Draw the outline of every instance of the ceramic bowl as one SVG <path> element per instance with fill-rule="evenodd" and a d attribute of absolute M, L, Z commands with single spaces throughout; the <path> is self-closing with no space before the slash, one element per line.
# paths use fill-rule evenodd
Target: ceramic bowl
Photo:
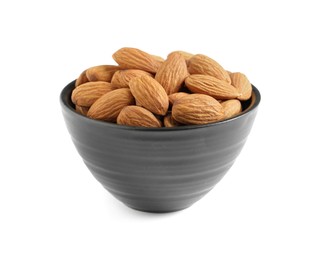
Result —
<path fill-rule="evenodd" d="M 239 115 L 230 119 L 219 122 L 204 125 L 186 126 L 171 128 L 145 128 L 124 126 L 91 119 L 77 113 L 71 101 L 71 93 L 75 86 L 75 80 L 62 89 L 60 97 L 62 111 L 66 125 L 76 148 L 88 168 L 96 179 L 115 197 L 129 207 L 137 210 L 149 212 L 172 212 L 187 208 L 204 196 L 221 180 L 233 164 L 245 143 L 252 127 L 261 98 L 258 90 L 253 86 L 252 99 L 243 102 L 243 112 Z"/>

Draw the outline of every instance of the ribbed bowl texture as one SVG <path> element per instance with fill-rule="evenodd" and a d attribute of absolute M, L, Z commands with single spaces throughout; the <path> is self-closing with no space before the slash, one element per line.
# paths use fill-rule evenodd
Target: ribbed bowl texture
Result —
<path fill-rule="evenodd" d="M 82 159 L 95 178 L 115 197 L 129 207 L 141 211 L 161 213 L 182 210 L 192 205 L 209 192 L 224 176 L 233 164 L 245 143 L 252 127 L 260 101 L 260 92 L 253 86 L 252 99 L 243 103 L 243 113 L 231 119 L 205 125 L 189 126 L 184 126 L 172 128 L 145 128 L 124 126 L 91 119 L 77 113 L 71 101 L 71 93 L 75 86 L 75 80 L 62 89 L 60 97 L 62 111 L 66 125 L 75 146 Z"/>

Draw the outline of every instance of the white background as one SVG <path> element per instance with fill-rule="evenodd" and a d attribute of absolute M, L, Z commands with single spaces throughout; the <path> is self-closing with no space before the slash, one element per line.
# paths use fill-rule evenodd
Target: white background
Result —
<path fill-rule="evenodd" d="M 317 92 L 316 77 L 317 67 L 316 12 L 315 1 L 186 1 L 40 1 L 0 1 L 1 128 L 0 201 L 0 259 L 139 259 L 317 259 L 317 233 L 316 100 Z M 136 47 L 151 53 L 166 57 L 169 52 L 179 50 L 209 55 L 229 70 L 244 72 L 261 92 L 262 100 L 257 118 L 246 145 L 234 165 L 222 181 L 205 197 L 188 209 L 177 213 L 158 215 L 139 212 L 129 209 L 112 197 L 92 176 L 75 150 L 63 120 L 59 103 L 59 94 L 63 87 L 78 76 L 82 70 L 95 65 L 113 63 L 111 54 L 124 46 Z"/>

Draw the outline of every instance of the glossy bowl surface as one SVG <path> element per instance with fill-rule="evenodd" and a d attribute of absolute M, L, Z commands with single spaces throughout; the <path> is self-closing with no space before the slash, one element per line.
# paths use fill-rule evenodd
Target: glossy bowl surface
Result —
<path fill-rule="evenodd" d="M 193 126 L 185 126 L 173 128 L 151 128 L 131 127 L 90 119 L 77 113 L 71 101 L 71 93 L 75 86 L 74 80 L 66 86 L 61 93 L 60 98 L 62 110 L 65 122 L 74 144 L 87 167 L 98 181 L 115 197 L 128 206 L 135 209 L 148 212 L 170 212 L 185 209 L 197 201 L 210 191 L 223 177 L 233 164 L 246 141 L 254 121 L 261 98 L 258 90 L 253 85 L 253 92 L 251 100 L 243 103 L 244 112 L 233 118 L 212 124 Z"/>

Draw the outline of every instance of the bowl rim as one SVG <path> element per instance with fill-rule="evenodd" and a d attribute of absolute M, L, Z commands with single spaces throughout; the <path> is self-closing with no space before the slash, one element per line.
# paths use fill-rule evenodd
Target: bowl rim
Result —
<path fill-rule="evenodd" d="M 251 103 L 248 108 L 247 108 L 241 113 L 235 116 L 228 119 L 207 124 L 197 125 L 189 125 L 173 127 L 163 127 L 159 128 L 155 127 L 140 127 L 121 125 L 114 123 L 89 118 L 83 115 L 78 113 L 73 107 L 69 106 L 70 95 L 72 91 L 75 87 L 76 80 L 74 80 L 64 87 L 60 94 L 60 103 L 63 109 L 67 111 L 80 119 L 89 121 L 90 123 L 99 124 L 107 127 L 116 128 L 122 130 L 133 130 L 151 132 L 163 132 L 178 131 L 191 130 L 215 126 L 224 124 L 233 121 L 237 120 L 240 118 L 244 117 L 253 111 L 255 111 L 259 105 L 261 100 L 261 95 L 259 91 L 255 86 L 251 84 L 252 86 L 252 98 Z"/>

